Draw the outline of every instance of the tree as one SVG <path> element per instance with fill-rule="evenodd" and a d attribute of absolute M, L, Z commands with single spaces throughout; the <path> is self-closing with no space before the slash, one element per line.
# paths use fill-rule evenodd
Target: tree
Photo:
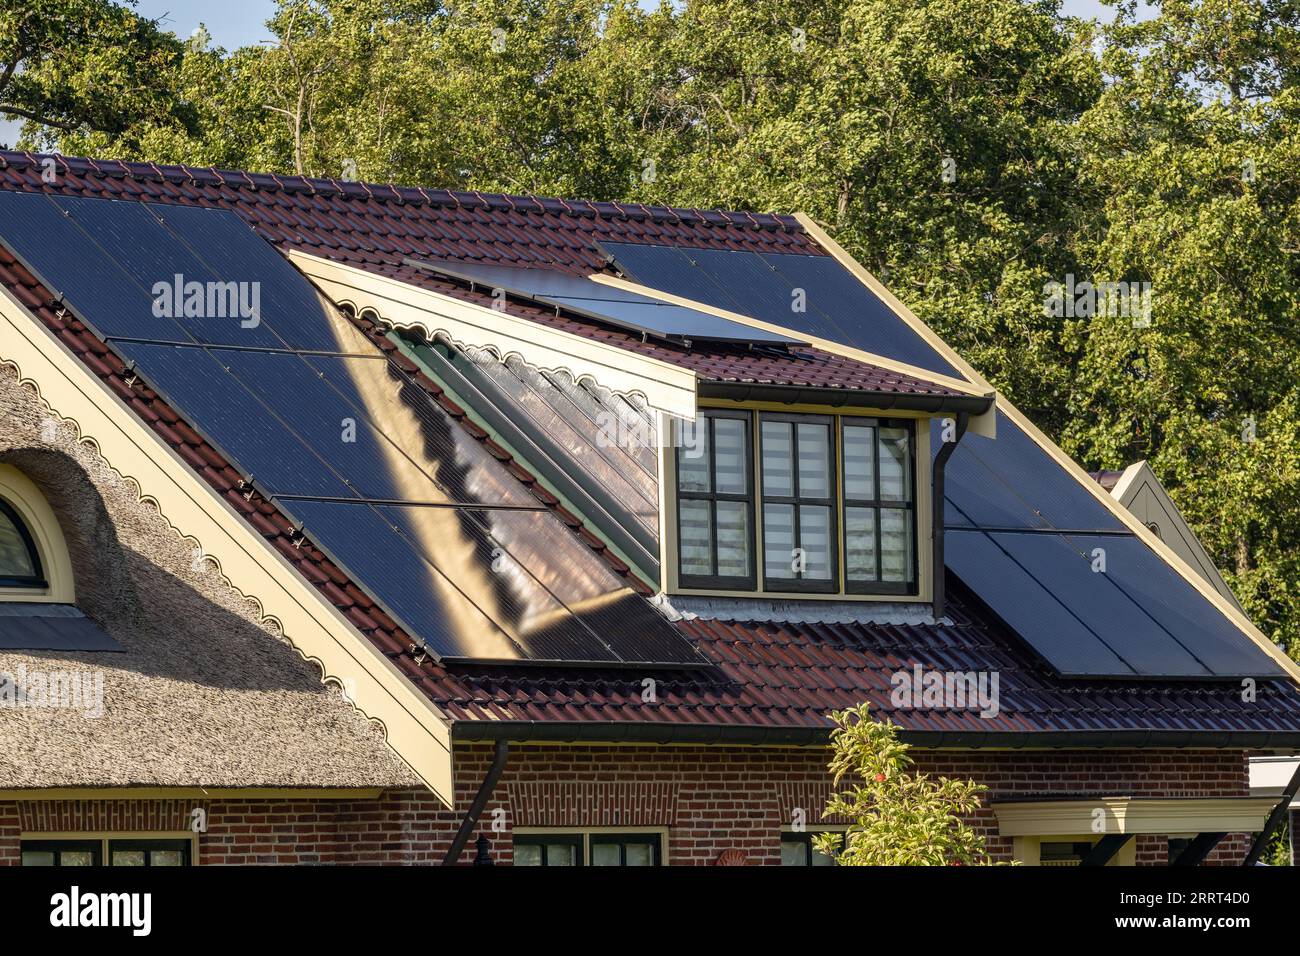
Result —
<path fill-rule="evenodd" d="M 838 865 L 988 865 L 990 861 L 982 837 L 962 819 L 980 807 L 979 794 L 988 788 L 974 782 L 940 778 L 906 770 L 913 762 L 908 755 L 909 746 L 898 740 L 895 724 L 872 721 L 865 703 L 853 709 L 833 713 L 831 773 L 837 789 L 847 779 L 858 781 L 829 800 L 825 814 L 849 818 L 852 822 L 845 834 L 824 834 L 813 838 L 817 851 L 837 857 Z"/>
<path fill-rule="evenodd" d="M 159 32 L 155 22 L 140 18 L 131 9 L 106 0 L 47 0 L 41 3 L 7 4 L 0 8 L 0 116 L 25 120 L 49 133 L 68 134 L 88 130 L 122 138 L 136 124 L 193 122 L 193 115 L 176 101 L 170 81 L 181 61 L 181 44 L 172 35 Z"/>

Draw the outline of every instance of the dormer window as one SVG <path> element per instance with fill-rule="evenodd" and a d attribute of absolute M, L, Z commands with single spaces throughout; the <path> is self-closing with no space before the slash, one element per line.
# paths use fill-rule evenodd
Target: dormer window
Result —
<path fill-rule="evenodd" d="M 797 413 L 760 409 L 709 408 L 693 423 L 680 424 L 674 445 L 676 544 L 675 590 L 745 592 L 775 595 L 918 595 L 917 420 L 848 413 Z"/>

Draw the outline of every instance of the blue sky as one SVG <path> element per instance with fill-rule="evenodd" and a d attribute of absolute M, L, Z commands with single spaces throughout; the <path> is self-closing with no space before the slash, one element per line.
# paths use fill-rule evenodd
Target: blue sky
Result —
<path fill-rule="evenodd" d="M 229 49 L 271 40 L 264 24 L 276 7 L 274 0 L 163 0 L 137 0 L 136 9 L 141 16 L 161 20 L 163 28 L 183 37 L 188 36 L 201 24 L 206 26 L 215 44 Z M 1063 10 L 1069 15 L 1108 19 L 1114 14 L 1098 0 L 1063 0 Z M 0 143 L 11 144 L 17 139 L 20 124 L 0 121 Z"/>

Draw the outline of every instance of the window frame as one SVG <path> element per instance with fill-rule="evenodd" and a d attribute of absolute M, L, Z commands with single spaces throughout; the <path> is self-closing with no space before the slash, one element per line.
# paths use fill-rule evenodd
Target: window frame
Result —
<path fill-rule="evenodd" d="M 932 567 L 926 556 L 933 514 L 930 493 L 933 416 L 880 409 L 756 402 L 743 405 L 710 399 L 698 405 L 698 417 L 721 415 L 745 419 L 750 443 L 750 483 L 752 496 L 748 512 L 753 579 L 707 577 L 681 573 L 681 501 L 708 496 L 679 489 L 680 422 L 667 421 L 660 450 L 660 548 L 662 586 L 667 594 L 800 600 L 881 601 L 924 603 L 932 599 L 934 585 Z M 764 531 L 761 432 L 764 418 L 800 420 L 831 418 L 831 450 L 834 486 L 830 524 L 835 537 L 832 557 L 834 567 L 833 587 L 810 586 L 795 579 L 767 579 Z M 843 437 L 845 425 L 857 424 L 904 428 L 909 436 L 910 501 L 888 501 L 885 508 L 875 508 L 879 500 L 849 499 L 848 507 L 870 507 L 877 516 L 884 510 L 911 512 L 905 525 L 912 539 L 908 582 L 848 581 Z M 877 461 L 881 454 L 878 447 L 871 452 Z M 883 534 L 877 520 L 877 539 Z"/>
<path fill-rule="evenodd" d="M 0 576 L 0 588 L 13 588 L 45 590 L 49 587 L 42 561 L 40 551 L 31 530 L 20 511 L 5 498 L 0 497 L 0 518 L 7 519 L 14 527 L 27 551 L 28 556 L 35 572 L 34 576 Z"/>
<path fill-rule="evenodd" d="M 180 850 L 182 857 L 181 867 L 191 866 L 192 841 L 185 839 L 155 839 L 133 838 L 117 839 L 110 836 L 107 841 L 107 865 L 113 866 L 112 860 L 114 852 L 118 850 L 128 851 L 139 850 L 145 853 L 144 868 L 152 868 L 151 853 L 156 850 Z"/>
<path fill-rule="evenodd" d="M 521 844 L 565 843 L 577 847 L 576 866 L 585 867 L 592 866 L 592 846 L 598 843 L 653 842 L 654 867 L 666 866 L 668 862 L 668 828 L 653 826 L 630 826 L 623 827 L 519 827 L 512 832 L 512 866 L 517 866 L 514 856 L 514 848 Z M 624 850 L 619 856 L 623 861 L 627 858 Z"/>
<path fill-rule="evenodd" d="M 760 521 L 765 521 L 766 507 L 768 503 L 792 506 L 795 547 L 802 547 L 800 532 L 802 506 L 825 508 L 828 514 L 829 529 L 828 554 L 831 575 L 825 580 L 798 578 L 769 578 L 767 569 L 766 528 L 764 523 L 764 549 L 756 558 L 762 564 L 764 591 L 778 593 L 811 593 L 840 594 L 842 540 L 840 507 L 837 502 L 842 493 L 842 475 L 838 452 L 840 439 L 839 416 L 814 413 L 758 412 L 755 416 L 756 426 L 753 430 L 758 439 L 752 456 L 760 472 L 763 464 L 762 427 L 765 421 L 791 423 L 792 455 L 791 481 L 793 496 L 768 495 L 761 474 L 757 475 L 758 487 L 755 502 Z M 802 423 L 825 425 L 827 431 L 829 496 L 823 499 L 805 499 L 800 494 L 798 446 L 798 426 Z"/>
<path fill-rule="evenodd" d="M 711 492 L 683 491 L 681 487 L 681 467 L 680 442 L 674 443 L 672 480 L 677 498 L 673 518 L 675 525 L 675 560 L 680 586 L 697 589 L 742 590 L 752 591 L 757 587 L 758 567 L 761 557 L 757 555 L 755 450 L 754 425 L 752 415 L 747 410 L 713 409 L 700 410 L 700 419 L 708 423 L 708 463 Z M 746 508 L 747 522 L 746 549 L 751 558 L 748 576 L 711 575 L 691 575 L 682 573 L 682 501 L 706 501 L 710 511 L 710 565 L 716 571 L 717 564 L 717 501 L 742 503 Z M 746 490 L 744 494 L 717 492 L 714 422 L 718 418 L 740 420 L 744 426 L 746 458 Z"/>
<path fill-rule="evenodd" d="M 78 846 L 93 853 L 96 861 L 91 866 L 111 866 L 111 848 L 132 848 L 136 845 L 148 845 L 146 849 L 181 849 L 180 844 L 184 844 L 182 866 L 190 867 L 199 865 L 199 834 L 193 831 L 99 831 L 77 832 L 25 832 L 20 835 L 20 853 L 29 849 L 39 850 L 53 847 L 57 850 Z M 150 865 L 146 856 L 146 866 Z"/>
<path fill-rule="evenodd" d="M 98 867 L 103 865 L 103 841 L 99 839 L 21 839 L 19 860 L 22 865 L 22 857 L 27 853 L 49 852 L 54 854 L 54 862 L 51 867 L 62 868 L 61 855 L 65 852 L 89 852 L 93 858 L 90 867 Z"/>
<path fill-rule="evenodd" d="M 806 829 L 802 831 L 782 830 L 780 834 L 780 843 L 800 843 L 806 848 L 806 860 L 801 866 L 809 868 L 814 867 L 813 859 L 815 851 L 811 840 L 816 836 L 831 833 L 843 835 L 846 831 L 844 827 L 830 827 L 822 826 L 815 829 Z M 836 857 L 831 857 L 831 867 L 839 865 Z"/>
<path fill-rule="evenodd" d="M 872 445 L 874 500 L 849 497 L 842 462 L 839 475 L 840 491 L 841 527 L 848 528 L 848 509 L 853 508 L 868 508 L 875 512 L 875 548 L 877 580 L 853 582 L 848 576 L 847 535 L 841 542 L 841 549 L 844 554 L 844 593 L 858 595 L 895 595 L 910 596 L 920 591 L 920 529 L 917 518 L 918 502 L 918 456 L 916 420 L 868 416 L 838 416 L 839 432 L 838 438 L 842 450 L 845 427 L 870 425 L 874 430 L 874 440 Z M 910 462 L 910 498 L 904 502 L 881 497 L 881 446 L 880 429 L 901 427 L 908 433 Z M 881 514 L 884 510 L 903 511 L 908 514 L 907 524 L 911 537 L 910 581 L 887 581 L 883 579 L 883 536 Z"/>

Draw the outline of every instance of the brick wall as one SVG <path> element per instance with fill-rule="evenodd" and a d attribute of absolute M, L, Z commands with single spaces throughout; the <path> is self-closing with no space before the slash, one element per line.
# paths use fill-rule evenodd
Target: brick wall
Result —
<path fill-rule="evenodd" d="M 811 826 L 817 824 L 829 787 L 822 750 L 685 747 L 517 746 L 473 837 L 487 833 L 497 862 L 510 862 L 512 828 L 583 825 L 668 828 L 667 860 L 674 864 L 713 864 L 724 850 L 740 851 L 750 865 L 779 863 L 779 833 L 800 809 Z M 443 808 L 432 796 L 420 791 L 395 792 L 376 800 L 210 800 L 203 802 L 209 828 L 200 838 L 199 861 L 204 864 L 426 864 L 439 863 L 492 758 L 491 746 L 474 744 L 457 751 L 457 813 Z M 919 770 L 972 778 L 991 786 L 990 798 L 1026 797 L 1047 794 L 1178 796 L 1239 796 L 1248 794 L 1245 755 L 1237 751 L 917 753 Z M 189 818 L 191 807 L 179 801 L 54 801 L 17 804 L 0 802 L 0 863 L 17 863 L 17 834 L 37 830 L 145 829 L 149 819 L 172 830 Z M 986 807 L 973 820 L 998 858 L 1010 857 L 1011 839 L 997 836 L 994 813 Z M 1139 864 L 1167 863 L 1164 837 L 1141 836 L 1136 846 Z M 1245 834 L 1226 838 L 1209 861 L 1227 864 L 1241 859 L 1249 842 Z M 472 858 L 472 839 L 461 860 Z"/>

